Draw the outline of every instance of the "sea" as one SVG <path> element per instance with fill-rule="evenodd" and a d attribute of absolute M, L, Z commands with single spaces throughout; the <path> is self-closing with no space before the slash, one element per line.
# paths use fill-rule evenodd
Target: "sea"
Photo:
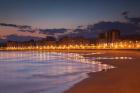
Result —
<path fill-rule="evenodd" d="M 108 65 L 101 62 L 94 57 L 87 57 L 83 55 L 97 55 L 95 56 L 102 54 L 102 53 L 95 52 L 89 53 L 71 53 L 57 52 L 37 51 L 0 51 L 0 93 L 62 93 L 67 90 L 69 89 L 75 84 L 87 78 L 88 78 L 88 73 L 93 72 L 97 72 L 113 68 L 113 66 Z"/>

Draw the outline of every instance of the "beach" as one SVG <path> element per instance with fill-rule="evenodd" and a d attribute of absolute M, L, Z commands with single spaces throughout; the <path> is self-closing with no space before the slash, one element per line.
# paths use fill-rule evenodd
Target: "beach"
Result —
<path fill-rule="evenodd" d="M 100 59 L 103 63 L 113 65 L 115 68 L 107 70 L 108 71 L 103 71 L 95 73 L 89 73 L 89 78 L 85 79 L 81 82 L 77 84 L 76 83 L 73 87 L 63 93 L 140 93 L 140 69 L 139 71 L 140 65 L 140 51 L 128 51 L 126 50 L 122 51 L 118 50 L 106 51 L 104 50 L 106 56 L 111 57 L 122 57 L 122 59 L 110 60 L 112 59 Z M 132 57 L 132 59 L 123 59 L 124 55 L 126 57 Z M 93 55 L 85 55 L 88 56 L 95 56 Z M 105 54 L 101 55 L 104 56 L 104 55 Z"/>
<path fill-rule="evenodd" d="M 140 88 L 139 90 L 140 82 L 140 74 L 139 76 L 140 70 L 139 71 L 140 63 L 140 51 L 138 50 L 67 50 L 49 51 L 45 50 L 47 51 L 1 51 L 0 54 L 0 93 L 104 93 L 140 93 Z"/>

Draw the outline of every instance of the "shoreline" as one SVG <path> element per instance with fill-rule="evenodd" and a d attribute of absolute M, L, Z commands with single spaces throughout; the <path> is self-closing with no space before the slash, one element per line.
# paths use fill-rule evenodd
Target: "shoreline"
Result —
<path fill-rule="evenodd" d="M 69 49 L 71 50 L 64 49 L 60 49 L 56 50 L 52 49 L 46 50 L 47 49 L 43 50 L 39 50 L 41 49 L 36 50 L 30 49 L 20 50 L 16 49 L 18 50 L 12 50 L 0 49 L 0 51 L 40 51 L 53 52 L 78 52 L 76 53 L 85 52 L 90 52 L 88 53 L 92 52 L 103 51 L 140 51 L 140 49 Z"/>
<path fill-rule="evenodd" d="M 140 70 L 139 71 L 140 63 L 140 51 L 138 50 L 68 50 L 49 51 L 44 50 L 47 52 L 59 52 L 76 53 L 82 53 L 83 56 L 90 57 L 105 57 L 103 56 L 110 57 L 131 57 L 135 58 L 131 60 L 129 59 L 125 59 L 121 60 L 119 59 L 115 60 L 103 59 L 98 60 L 100 61 L 104 64 L 106 64 L 111 65 L 117 67 L 113 69 L 108 69 L 106 72 L 106 70 L 98 72 L 93 72 L 87 73 L 89 77 L 83 80 L 78 83 L 77 83 L 68 89 L 69 90 L 64 91 L 64 93 L 104 93 L 102 92 L 109 93 L 140 93 L 140 88 L 139 90 L 140 82 L 140 74 L 139 76 Z M 92 52 L 96 52 L 103 53 L 103 54 L 96 55 L 92 54 Z M 84 55 L 84 53 L 89 53 L 89 55 Z M 45 51 L 43 50 L 36 50 L 39 51 Z M 29 51 L 33 51 L 35 50 L 31 50 Z M 27 49 L 26 51 L 28 51 Z"/>
<path fill-rule="evenodd" d="M 139 69 L 140 65 L 140 52 L 138 51 L 108 51 L 106 55 L 109 56 L 126 56 L 130 57 L 131 56 L 135 59 L 130 60 L 126 59 L 127 60 L 100 60 L 103 61 L 101 62 L 106 64 L 115 66 L 117 68 L 106 70 L 108 71 L 104 71 L 93 73 L 94 72 L 88 73 L 88 75 L 89 77 L 78 83 L 73 86 L 68 90 L 63 93 L 104 93 L 102 92 L 107 93 L 140 93 L 140 88 L 139 90 L 140 82 L 140 77 L 139 73 L 140 73 Z M 92 56 L 94 55 L 89 55 Z"/>

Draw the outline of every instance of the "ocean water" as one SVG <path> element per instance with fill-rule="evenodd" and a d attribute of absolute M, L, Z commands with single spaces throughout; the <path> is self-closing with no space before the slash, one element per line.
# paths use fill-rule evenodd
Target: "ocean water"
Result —
<path fill-rule="evenodd" d="M 75 84 L 88 77 L 87 73 L 92 72 L 96 72 L 111 68 L 113 67 L 105 64 L 102 64 L 94 58 L 86 57 L 83 56 L 83 54 L 73 53 L 63 53 L 40 51 L 1 51 L 0 54 L 0 93 L 61 93 L 66 90 L 68 89 Z M 101 55 L 98 53 L 92 53 L 92 55 Z"/>

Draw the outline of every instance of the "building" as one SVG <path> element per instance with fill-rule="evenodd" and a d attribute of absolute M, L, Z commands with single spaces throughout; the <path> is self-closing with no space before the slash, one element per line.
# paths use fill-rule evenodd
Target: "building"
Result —
<path fill-rule="evenodd" d="M 99 34 L 98 38 L 98 42 L 101 43 L 112 43 L 119 40 L 120 38 L 120 31 L 116 29 L 112 29 L 112 30 L 102 33 Z"/>
<path fill-rule="evenodd" d="M 120 31 L 115 29 L 113 29 L 107 32 L 106 33 L 107 42 L 110 43 L 112 43 L 119 40 L 120 36 Z"/>

